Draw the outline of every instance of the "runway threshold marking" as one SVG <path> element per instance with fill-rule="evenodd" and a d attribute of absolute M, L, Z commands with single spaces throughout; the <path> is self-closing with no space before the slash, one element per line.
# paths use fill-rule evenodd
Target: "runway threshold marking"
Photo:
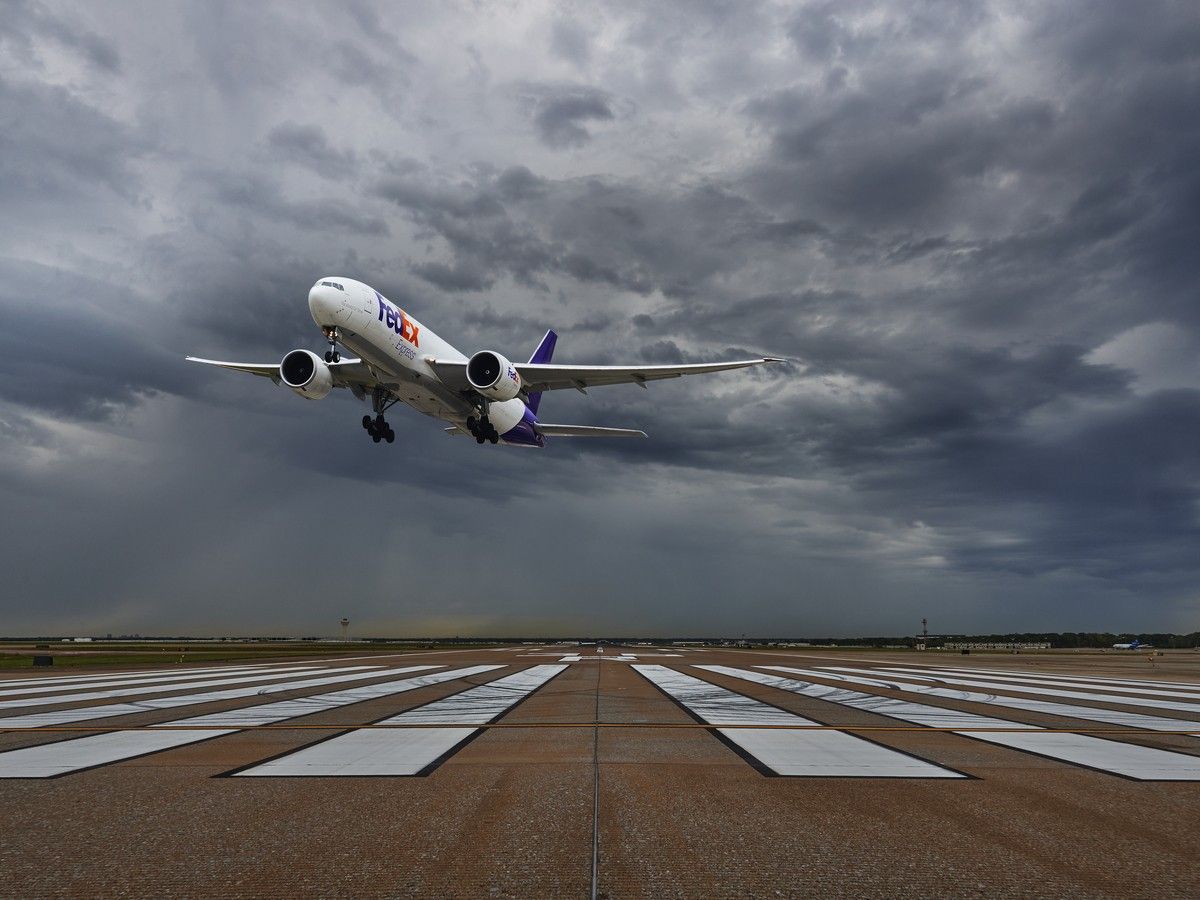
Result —
<path fill-rule="evenodd" d="M 326 671 L 350 673 L 343 675 L 330 675 L 279 684 L 257 685 L 162 698 L 155 698 L 91 707 L 63 710 L 54 710 L 0 718 L 0 729 L 39 728 L 178 707 L 296 690 L 317 686 L 381 677 L 381 668 L 376 666 L 348 667 Z M 415 668 L 441 668 L 445 665 L 427 665 Z M 350 671 L 366 668 L 370 671 Z"/>
<path fill-rule="evenodd" d="M 807 724 L 756 724 L 691 722 L 686 723 L 620 722 L 590 722 L 454 723 L 425 724 L 411 723 L 400 725 L 377 722 L 347 724 L 268 724 L 243 726 L 240 730 L 323 731 L 343 731 L 354 729 L 434 728 L 464 726 L 483 730 L 504 729 L 654 729 L 711 731 L 723 727 L 770 730 L 844 731 L 848 733 L 954 731 L 954 727 L 944 728 L 929 726 L 838 724 L 815 723 Z M 175 727 L 170 722 L 150 725 L 74 725 L 37 728 L 0 728 L 0 733 L 43 733 L 86 734 L 169 729 Z M 1145 735 L 1154 736 L 1165 734 L 1200 735 L 1200 729 L 1149 730 L 1082 726 L 1078 727 L 1041 727 L 1045 732 L 1079 734 Z M 1027 726 L 1006 721 L 1005 727 L 981 728 L 977 730 L 995 732 L 1025 732 Z"/>
<path fill-rule="evenodd" d="M 1152 686 L 1132 686 L 1109 684 L 1097 681 L 1085 682 L 1046 678 L 1033 679 L 1019 675 L 983 675 L 942 670 L 934 668 L 922 669 L 894 667 L 878 667 L 874 671 L 931 678 L 940 680 L 951 678 L 968 678 L 973 680 L 1020 684 L 1029 688 L 1054 687 L 1079 688 L 1094 691 L 1108 691 L 1115 694 L 1142 695 L 1179 700 L 1200 699 L 1200 692 L 1189 692 L 1182 686 L 1174 690 L 1165 690 Z"/>
<path fill-rule="evenodd" d="M 566 665 L 544 663 L 386 719 L 381 724 L 400 726 L 418 725 L 435 727 L 372 729 L 357 729 L 231 774 L 241 777 L 295 777 L 318 776 L 351 777 L 411 776 L 427 774 L 479 733 L 481 726 L 499 717 L 566 669 Z"/>
<path fill-rule="evenodd" d="M 1018 676 L 1039 681 L 1044 679 L 1088 683 L 1113 684 L 1200 691 L 1200 684 L 1188 682 L 1139 679 L 1129 679 L 1101 676 L 1025 672 L 1017 670 L 996 670 L 979 668 L 929 666 L 923 667 L 912 665 L 905 667 L 898 666 L 894 669 L 909 668 L 919 671 L 924 670 L 941 673 L 961 674 L 970 676 L 983 675 Z"/>
<path fill-rule="evenodd" d="M 147 685 L 141 684 L 109 689 L 54 696 L 42 696 L 31 698 L 12 699 L 0 701 L 0 710 L 83 702 L 117 697 L 140 696 L 194 688 L 280 680 L 306 675 L 335 671 L 333 667 L 321 666 L 273 674 L 269 672 L 195 681 L 183 684 L 176 683 Z M 355 666 L 341 669 L 345 671 L 351 669 L 378 669 L 378 666 Z"/>
<path fill-rule="evenodd" d="M 706 723 L 741 755 L 766 774 L 805 777 L 962 778 L 966 775 L 838 730 L 761 729 L 741 726 L 807 724 L 818 724 L 792 713 L 661 665 L 634 665 L 634 669 L 701 721 Z"/>
<path fill-rule="evenodd" d="M 869 676 L 897 677 L 918 681 L 932 681 L 946 684 L 1009 691 L 1014 693 L 1085 700 L 1178 711 L 1200 715 L 1200 704 L 1194 703 L 1100 693 L 1064 690 L 1038 685 L 1017 685 L 987 680 L 946 676 L 921 675 L 905 673 L 901 674 L 886 670 L 849 667 L 822 667 L 837 672 L 847 672 Z"/>
<path fill-rule="evenodd" d="M 201 667 L 184 669 L 162 668 L 155 670 L 137 670 L 126 672 L 109 672 L 98 674 L 43 677 L 34 674 L 24 678 L 0 681 L 0 687 L 7 687 L 15 685 L 37 686 L 64 683 L 69 690 L 73 683 L 92 682 L 113 679 L 152 679 L 161 675 L 194 674 L 201 675 L 231 673 L 236 671 L 266 668 L 267 664 L 256 664 L 250 663 L 235 666 Z M 312 665 L 290 661 L 293 665 L 306 667 Z"/>
<path fill-rule="evenodd" d="M 869 678 L 782 666 L 759 666 L 755 668 L 769 669 L 877 687 L 883 687 L 901 691 L 1021 710 L 1127 727 L 1152 732 L 1178 732 L 1190 724 L 1200 728 L 1200 723 L 1187 720 L 1101 707 L 1083 706 L 1054 701 L 969 691 L 958 688 L 911 684 L 886 677 Z"/>
<path fill-rule="evenodd" d="M 149 684 L 174 684 L 219 676 L 264 674 L 275 672 L 309 672 L 329 667 L 306 666 L 287 669 L 263 667 L 253 667 L 239 670 L 236 672 L 179 674 L 168 671 L 161 673 L 158 677 L 145 675 L 122 677 L 88 683 L 86 687 L 89 691 L 99 688 L 122 687 L 139 687 Z M 13 688 L 0 690 L 0 697 L 27 696 L 73 690 L 81 686 L 74 684 L 49 685 L 39 684 L 25 688 Z M 48 697 L 42 703 L 67 702 L 54 697 Z M 180 684 L 179 688 L 188 688 L 189 684 Z"/>
<path fill-rule="evenodd" d="M 103 734 L 0 753 L 0 778 L 48 778 L 142 756 L 234 733 L 247 727 L 259 726 L 396 694 L 438 683 L 501 668 L 497 665 L 483 665 L 463 669 L 429 673 L 405 679 L 355 687 L 312 697 L 292 699 L 251 707 L 214 713 L 151 726 L 144 730 Z M 392 670 L 386 674 L 407 674 L 434 666 L 416 666 Z"/>
<path fill-rule="evenodd" d="M 1141 781 L 1200 781 L 1200 757 L 1082 734 L 1009 721 L 958 710 L 932 706 L 752 671 L 704 666 L 732 676 L 889 717 L 950 730 L 963 736 Z M 972 702 L 1011 705 L 987 695 L 951 691 L 916 685 L 906 685 L 782 666 L 762 666 L 761 668 L 870 686 L 942 696 Z M 1030 711 L 1065 713 L 1041 708 Z M 1061 704 L 1046 703 L 1039 706 L 1061 707 Z M 1143 721 L 1155 717 L 1138 717 Z"/>

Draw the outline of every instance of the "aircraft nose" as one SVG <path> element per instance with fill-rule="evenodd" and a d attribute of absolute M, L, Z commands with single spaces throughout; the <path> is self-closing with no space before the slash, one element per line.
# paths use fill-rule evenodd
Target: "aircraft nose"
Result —
<path fill-rule="evenodd" d="M 315 321 L 320 325 L 331 324 L 339 302 L 339 293 L 336 289 L 321 282 L 317 282 L 309 291 L 308 300 L 310 311 Z"/>

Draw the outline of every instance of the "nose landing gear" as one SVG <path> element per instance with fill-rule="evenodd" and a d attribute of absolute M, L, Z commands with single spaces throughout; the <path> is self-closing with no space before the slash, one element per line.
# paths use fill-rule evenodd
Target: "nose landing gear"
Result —
<path fill-rule="evenodd" d="M 330 346 L 329 350 L 325 352 L 324 357 L 326 363 L 335 363 L 340 362 L 340 354 L 337 348 L 339 337 L 337 328 L 332 326 L 326 326 L 322 329 L 327 339 Z"/>

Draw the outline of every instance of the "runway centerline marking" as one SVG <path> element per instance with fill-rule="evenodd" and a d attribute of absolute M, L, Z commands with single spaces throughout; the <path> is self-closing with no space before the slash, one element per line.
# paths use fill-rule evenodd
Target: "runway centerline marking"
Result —
<path fill-rule="evenodd" d="M 1006 720 L 964 711 L 933 706 L 746 670 L 703 666 L 738 678 L 778 687 L 795 693 L 918 724 L 952 729 L 957 734 L 1133 779 L 1147 781 L 1200 781 L 1200 757 Z M 902 686 L 892 683 L 783 666 L 759 666 L 765 669 L 904 691 L 914 688 L 919 693 L 963 699 L 966 692 L 945 692 L 941 689 L 922 686 Z M 969 695 L 970 702 L 995 702 L 986 695 Z M 1007 731 L 987 730 L 1002 727 Z"/>
<path fill-rule="evenodd" d="M 438 727 L 371 729 L 357 729 L 232 774 L 241 777 L 290 777 L 319 776 L 352 777 L 410 776 L 426 774 L 481 732 L 479 726 L 495 720 L 567 668 L 560 664 L 542 664 L 530 668 L 383 720 L 382 724 L 402 726 L 417 725 Z"/>
<path fill-rule="evenodd" d="M 963 778 L 967 776 L 907 754 L 837 730 L 776 730 L 730 726 L 726 723 L 751 726 L 777 724 L 819 724 L 789 712 L 661 665 L 636 665 L 632 667 L 700 721 L 713 724 L 713 730 L 767 774 L 807 777 Z"/>
<path fill-rule="evenodd" d="M 504 667 L 500 665 L 482 665 L 462 669 L 428 673 L 414 677 L 354 687 L 317 696 L 285 700 L 252 707 L 209 714 L 159 724 L 140 731 L 108 733 L 0 753 L 0 778 L 47 778 L 141 756 L 237 732 L 246 727 L 260 726 L 400 693 Z M 398 675 L 435 667 L 417 666 L 397 669 L 381 674 Z"/>

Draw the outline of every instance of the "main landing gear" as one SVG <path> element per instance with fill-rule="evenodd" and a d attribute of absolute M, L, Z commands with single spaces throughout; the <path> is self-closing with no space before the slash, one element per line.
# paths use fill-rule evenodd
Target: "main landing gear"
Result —
<path fill-rule="evenodd" d="M 486 441 L 490 441 L 493 445 L 497 444 L 500 436 L 485 413 L 481 418 L 477 419 L 473 416 L 467 417 L 466 424 L 468 430 L 475 438 L 478 444 L 482 444 Z"/>
<path fill-rule="evenodd" d="M 340 362 L 340 355 L 337 346 L 339 335 L 336 327 L 326 326 L 323 330 L 330 346 L 329 350 L 325 352 L 324 357 L 326 363 L 335 363 Z"/>
<path fill-rule="evenodd" d="M 372 405 L 375 415 L 364 415 L 362 419 L 362 426 L 368 433 L 375 444 L 385 440 L 390 444 L 395 441 L 395 433 L 384 417 L 385 410 L 395 403 L 394 399 L 389 401 L 387 391 L 378 385 L 372 392 Z"/>
<path fill-rule="evenodd" d="M 381 413 L 375 416 L 364 415 L 362 419 L 362 425 L 371 437 L 374 443 L 379 443 L 384 440 L 390 444 L 395 441 L 395 433 Z"/>

